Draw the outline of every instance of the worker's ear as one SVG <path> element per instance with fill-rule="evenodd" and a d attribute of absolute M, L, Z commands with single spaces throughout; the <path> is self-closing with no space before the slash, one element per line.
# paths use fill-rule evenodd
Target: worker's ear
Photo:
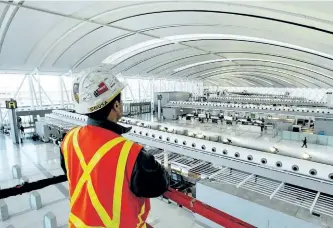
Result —
<path fill-rule="evenodd" d="M 113 109 L 120 115 L 122 114 L 122 107 L 121 102 L 117 101 L 114 103 L 114 105 Z"/>
<path fill-rule="evenodd" d="M 119 111 L 120 108 L 120 104 L 121 105 L 119 101 L 115 101 L 113 107 L 113 108 L 115 111 Z"/>

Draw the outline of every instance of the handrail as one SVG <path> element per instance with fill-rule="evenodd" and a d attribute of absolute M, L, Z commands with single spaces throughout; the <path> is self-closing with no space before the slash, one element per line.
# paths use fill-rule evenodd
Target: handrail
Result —
<path fill-rule="evenodd" d="M 195 213 L 200 215 L 226 228 L 255 228 L 255 226 L 251 225 L 232 216 L 212 207 L 201 202 L 183 193 L 171 188 L 169 188 L 167 192 L 164 193 L 164 197 L 165 197 L 190 210 Z M 67 181 L 67 175 L 61 175 L 50 178 L 28 183 L 26 182 L 21 185 L 17 185 L 14 187 L 0 190 L 0 199 L 18 195 L 36 190 L 52 185 Z M 148 224 L 145 226 L 148 228 L 153 228 Z"/>

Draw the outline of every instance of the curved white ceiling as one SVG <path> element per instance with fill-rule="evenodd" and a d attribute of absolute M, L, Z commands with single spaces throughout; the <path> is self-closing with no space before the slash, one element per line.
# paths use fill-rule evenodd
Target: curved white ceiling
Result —
<path fill-rule="evenodd" d="M 279 2 L 265 1 L 228 2 L 216 1 L 63 1 L 16 1 L 0 1 L 0 72 L 27 73 L 37 68 L 43 74 L 51 73 L 62 74 L 71 70 L 75 72 L 104 62 L 111 64 L 112 73 L 132 76 L 163 78 L 168 77 L 178 79 L 203 80 L 208 84 L 269 87 L 298 87 L 329 88 L 333 86 L 333 19 L 332 14 L 333 2 L 325 1 L 308 2 L 288 1 Z"/>

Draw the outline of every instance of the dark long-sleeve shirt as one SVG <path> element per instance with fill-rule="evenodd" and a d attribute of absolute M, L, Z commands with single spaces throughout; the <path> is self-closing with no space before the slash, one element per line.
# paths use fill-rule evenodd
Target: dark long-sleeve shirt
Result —
<path fill-rule="evenodd" d="M 163 194 L 168 189 L 169 185 L 169 175 L 167 171 L 156 161 L 154 157 L 146 152 L 144 147 L 139 154 L 132 172 L 130 187 L 133 194 L 139 197 L 152 198 L 157 197 Z M 88 121 L 88 125 L 92 125 L 104 128 L 109 130 L 119 135 L 129 132 L 131 128 L 127 128 L 115 123 L 107 121 L 100 121 L 89 118 Z M 66 169 L 64 159 L 61 152 L 61 166 L 66 175 Z"/>

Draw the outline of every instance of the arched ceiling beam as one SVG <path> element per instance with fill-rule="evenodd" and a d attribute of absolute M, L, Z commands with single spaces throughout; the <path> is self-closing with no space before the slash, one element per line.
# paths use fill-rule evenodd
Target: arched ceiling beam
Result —
<path fill-rule="evenodd" d="M 320 65 L 310 62 L 298 59 L 293 58 L 286 56 L 276 55 L 268 53 L 252 52 L 240 51 L 236 51 L 238 52 L 214 52 L 214 54 L 255 54 L 259 55 L 268 56 L 286 59 L 299 62 L 310 65 L 327 70 L 333 72 L 333 69 L 329 68 L 325 66 Z M 128 67 L 123 70 L 124 71 L 130 70 L 133 67 L 151 60 L 158 56 L 164 55 L 162 54 L 164 53 L 156 55 L 155 55 L 140 61 Z M 155 67 L 157 69 L 169 64 L 171 62 L 175 62 L 175 58 L 171 58 L 169 62 L 164 61 L 161 63 L 155 65 L 159 65 Z M 183 57 L 185 56 L 183 56 L 175 57 L 179 60 L 182 60 L 187 58 L 191 58 L 193 56 L 189 56 Z M 137 56 L 135 55 L 130 58 Z M 176 51 L 178 50 L 173 50 Z M 164 70 L 160 71 L 161 72 Z"/>
<path fill-rule="evenodd" d="M 149 49 L 170 43 L 174 43 L 178 44 L 184 41 L 195 40 L 208 40 L 215 39 L 222 40 L 227 39 L 252 41 L 265 43 L 279 45 L 283 47 L 291 48 L 297 50 L 301 51 L 328 59 L 333 60 L 333 56 L 325 53 L 303 47 L 287 43 L 255 37 L 242 36 L 238 35 L 226 34 L 188 34 L 184 35 L 180 35 L 164 37 L 163 39 L 156 39 L 143 42 L 132 46 L 121 51 L 115 53 L 106 58 L 102 63 L 117 65 L 122 62 L 126 60 L 135 54 L 140 53 L 148 49 Z M 231 59 L 228 60 L 231 61 Z"/>
<path fill-rule="evenodd" d="M 328 59 L 333 60 L 333 57 L 324 53 L 298 46 L 286 43 L 270 40 L 253 37 L 225 34 L 188 34 L 184 35 L 181 35 L 165 37 L 162 39 L 157 39 L 151 40 L 134 45 L 126 49 L 120 51 L 106 58 L 102 63 L 107 63 L 117 65 L 127 60 L 128 60 L 132 57 L 155 48 L 159 46 L 164 46 L 167 44 L 178 44 L 190 47 L 199 50 L 207 52 L 207 51 L 197 48 L 197 47 L 186 44 L 191 41 L 208 40 L 228 40 L 244 42 L 250 42 L 271 45 L 292 50 L 304 52 L 310 54 Z M 98 51 L 106 46 L 119 40 L 121 40 L 117 38 L 106 42 L 97 47 L 92 50 L 87 54 L 81 58 L 78 62 L 74 64 L 73 68 L 77 67 L 89 57 Z M 228 37 L 222 37 L 220 36 L 230 36 Z M 214 35 L 217 38 L 213 38 Z M 121 37 L 122 40 L 125 37 Z"/>
<path fill-rule="evenodd" d="M 267 74 L 271 74 L 287 78 L 289 78 L 284 76 L 286 75 L 290 76 L 290 78 L 295 78 L 295 77 L 301 80 L 302 81 L 306 81 L 318 87 L 322 87 L 315 82 L 316 81 L 311 81 L 305 78 L 298 76 L 299 75 L 290 74 L 286 72 L 280 71 L 273 69 L 262 69 L 258 68 L 248 69 L 249 68 L 244 69 L 234 68 L 235 69 L 225 70 L 220 70 L 208 72 L 203 75 L 202 75 L 198 78 L 202 79 L 206 79 L 211 77 L 211 75 L 217 75 L 215 74 L 234 72 L 238 73 L 257 72 L 261 72 Z M 329 86 L 331 86 L 329 83 L 321 82 Z"/>
<path fill-rule="evenodd" d="M 277 80 L 284 82 L 290 85 L 294 85 L 294 83 L 296 83 L 308 88 L 309 86 L 292 78 L 286 77 L 282 75 L 269 73 L 261 72 L 243 72 L 239 71 L 241 72 L 226 72 L 215 74 L 210 75 L 209 78 L 214 77 L 216 77 L 226 75 L 238 75 L 236 76 L 245 75 L 252 75 L 250 76 L 265 78 L 265 79 L 277 82 Z M 286 86 L 280 83 L 278 83 L 281 85 Z M 317 87 L 318 87 L 315 83 L 314 85 Z M 274 79 L 277 79 L 275 80 L 271 80 Z M 312 85 L 311 83 L 308 84 Z"/>
<path fill-rule="evenodd" d="M 217 38 L 215 39 L 196 39 L 184 41 L 184 42 L 189 43 L 193 42 L 194 43 L 198 41 L 206 40 L 215 41 L 226 41 L 239 42 L 243 42 L 259 44 L 272 46 L 282 48 L 284 48 L 288 50 L 303 52 L 303 53 L 310 54 L 315 56 L 324 58 L 329 60 L 333 60 L 333 59 L 327 56 L 323 56 L 318 53 L 315 53 L 308 50 L 310 49 L 302 49 L 296 48 L 299 46 L 289 45 L 284 45 L 290 43 L 278 42 L 280 41 L 274 42 L 267 42 L 267 40 L 266 39 L 262 40 L 244 39 L 238 38 L 239 39 L 231 38 L 224 38 L 226 39 Z"/>
<path fill-rule="evenodd" d="M 250 80 L 258 85 L 265 87 L 273 87 L 274 85 L 285 86 L 280 83 L 270 78 L 261 77 L 248 75 L 231 75 L 233 76 L 228 77 L 230 76 L 222 77 L 223 78 L 217 77 L 213 79 L 215 80 L 226 79 L 235 78 L 239 78 L 243 79 Z M 258 81 L 266 83 L 266 85 L 261 84 L 263 83 L 256 82 L 254 81 Z M 261 79 L 264 78 L 266 79 Z"/>
<path fill-rule="evenodd" d="M 285 20 L 262 16 L 252 14 L 238 13 L 228 11 L 208 10 L 166 10 L 162 11 L 155 11 L 146 13 L 142 13 L 129 16 L 121 18 L 122 19 L 115 20 L 109 23 L 113 23 L 136 17 L 149 15 L 154 14 L 171 13 L 180 12 L 191 12 L 208 13 L 212 13 L 223 14 L 240 16 L 260 19 L 273 21 L 282 23 L 292 25 L 299 27 L 303 27 L 309 29 L 333 35 L 333 31 L 323 29 L 312 26 Z M 294 16 L 298 16 L 299 17 L 301 15 L 294 14 Z M 266 8 L 265 8 L 261 7 L 266 10 L 271 10 Z M 291 14 L 288 12 L 284 12 L 285 13 Z M 280 11 L 280 13 L 283 13 L 283 11 Z M 329 23 L 326 20 L 325 23 Z M 223 3 L 226 4 L 230 4 L 228 3 Z M 250 6 L 245 6 L 248 7 Z"/>
<path fill-rule="evenodd" d="M 15 16 L 18 11 L 20 6 L 25 2 L 23 1 L 19 1 L 16 7 L 8 7 L 9 5 L 6 6 L 1 17 L 1 22 L 0 26 L 1 30 L 0 49 L 0 53 L 1 53 L 4 42 L 6 38 L 7 33 L 12 22 Z M 9 13 L 8 15 L 6 14 Z"/>
<path fill-rule="evenodd" d="M 249 77 L 239 76 L 237 77 L 233 77 L 236 78 L 240 79 L 244 81 L 245 81 L 255 87 L 259 86 L 266 87 L 265 85 L 260 82 L 257 81 L 262 81 L 271 86 L 274 84 L 267 81 L 263 80 L 259 78 L 260 79 L 253 77 Z M 219 80 L 219 78 L 215 79 L 218 80 Z"/>
<path fill-rule="evenodd" d="M 161 66 L 165 66 L 171 64 L 171 63 L 175 63 L 181 60 L 184 60 L 190 58 L 204 56 L 208 56 L 212 54 L 195 54 L 197 55 L 192 55 L 188 56 L 175 59 L 171 60 L 173 61 L 168 61 L 168 62 L 161 65 L 159 65 L 148 70 L 146 73 L 154 73 L 151 71 L 153 71 L 161 67 Z M 154 72 L 157 74 L 158 74 L 162 71 L 156 71 L 158 72 Z"/>
<path fill-rule="evenodd" d="M 249 79 L 249 77 L 246 77 L 246 80 L 245 77 L 240 76 L 238 77 L 237 78 L 245 82 L 246 84 L 247 82 L 246 86 L 251 85 L 251 86 L 255 86 L 259 85 L 265 87 L 263 84 L 259 83 L 257 78 L 253 78 Z M 207 82 L 208 82 L 217 86 L 222 86 L 219 84 L 215 82 L 217 81 L 221 81 L 220 78 L 216 78 L 218 79 L 214 79 L 214 81 L 208 79 L 204 81 Z M 228 80 L 232 80 L 233 81 L 237 79 L 232 79 L 237 77 L 235 77 L 231 78 L 228 78 Z M 266 81 L 267 84 L 272 85 L 273 85 L 273 84 Z M 237 80 L 236 86 L 238 83 L 238 87 L 240 85 Z M 224 80 L 223 78 L 222 80 Z"/>
<path fill-rule="evenodd" d="M 145 63 L 145 62 L 164 55 L 168 55 L 168 54 L 184 50 L 188 49 L 186 48 L 182 48 L 178 49 L 174 49 L 166 52 L 156 54 L 141 60 L 135 63 L 134 63 L 121 71 L 125 72 L 141 64 L 141 63 Z"/>
<path fill-rule="evenodd" d="M 260 19 L 268 20 L 289 24 L 291 25 L 303 27 L 314 30 L 330 34 L 333 34 L 333 32 L 331 31 L 303 24 L 297 23 L 290 21 L 282 20 L 274 18 L 266 17 L 255 15 L 239 13 L 230 12 L 226 11 L 221 11 L 201 10 L 173 10 L 169 11 L 158 11 L 141 14 L 133 15 L 129 16 L 131 17 L 122 18 L 116 21 L 124 20 L 126 19 L 144 15 L 160 13 L 171 12 L 203 12 L 212 13 L 229 14 L 241 16 L 246 17 L 252 17 Z M 124 31 L 133 32 L 133 31 L 129 29 L 111 25 L 110 24 L 115 22 L 115 21 L 108 23 L 101 23 L 96 20 L 92 20 L 91 18 L 81 18 L 77 16 L 73 15 L 69 15 L 61 13 L 34 7 L 24 5 L 20 5 L 14 2 L 2 1 L 0 1 L 0 3 L 7 4 L 32 10 L 46 13 L 72 19 L 78 20 L 82 22 L 87 22 L 101 25 L 102 26 L 111 27 L 124 30 Z M 143 34 L 146 35 L 148 34 Z"/>
<path fill-rule="evenodd" d="M 290 67 L 296 68 L 310 72 L 323 76 L 332 80 L 333 80 L 333 76 L 328 76 L 330 75 L 325 74 L 312 70 L 308 68 L 298 66 L 293 64 L 289 64 L 284 62 L 276 61 L 261 59 L 241 58 L 232 58 L 230 59 L 219 59 L 204 61 L 195 63 L 188 65 L 175 69 L 173 73 L 170 75 L 174 75 L 178 73 L 179 72 L 187 70 L 192 68 L 195 67 L 213 63 L 224 62 L 229 61 L 229 60 L 238 62 L 247 61 L 252 62 L 250 61 L 258 62 L 262 62 L 275 64 L 282 65 Z"/>
<path fill-rule="evenodd" d="M 208 70 L 217 69 L 223 68 L 223 69 L 231 67 L 237 67 L 234 65 L 225 65 L 221 66 L 209 68 L 208 68 L 188 74 L 186 72 L 180 75 L 177 74 L 169 75 L 169 77 L 173 78 L 184 77 L 198 78 L 197 74 L 201 73 Z M 317 80 L 318 79 L 313 77 L 313 76 L 306 74 L 302 72 L 295 71 L 290 69 L 276 66 L 265 65 L 259 64 L 261 65 L 256 65 L 242 64 L 240 67 L 242 68 L 250 66 L 256 66 L 254 67 L 260 66 L 269 68 L 273 68 L 280 69 L 303 75 L 304 76 Z M 169 68 L 165 69 L 153 73 L 157 74 L 161 74 L 163 72 L 167 70 L 169 70 Z M 150 68 L 145 68 L 147 69 L 141 70 L 141 72 L 145 72 L 145 71 Z M 181 65 L 183 64 L 178 64 L 178 66 Z M 327 83 L 325 82 L 324 82 L 322 83 Z M 165 63 L 164 65 L 166 65 Z M 175 66 L 177 66 L 176 64 Z"/>
<path fill-rule="evenodd" d="M 233 80 L 226 79 L 222 79 L 217 81 L 226 81 L 227 84 L 231 84 L 231 85 L 236 87 L 240 85 L 240 83 L 238 82 L 236 82 Z M 246 86 L 242 85 L 240 86 L 244 87 Z"/>
<path fill-rule="evenodd" d="M 121 40 L 137 34 L 144 34 L 148 36 L 150 35 L 143 32 L 147 32 L 157 30 L 163 28 L 171 28 L 183 26 L 185 27 L 196 26 L 198 25 L 164 25 L 162 26 L 158 26 L 141 29 L 136 32 L 128 33 L 121 36 L 116 37 L 101 44 L 90 51 L 74 64 L 73 68 L 75 68 L 79 66 L 88 58 L 103 48 L 113 43 L 117 42 Z M 66 52 L 68 50 L 73 46 L 80 40 L 91 33 L 103 27 L 101 26 L 83 35 L 78 39 L 75 41 L 62 52 L 54 62 L 52 65 L 55 65 L 56 63 Z M 153 49 L 148 49 L 145 51 L 136 54 L 127 59 L 128 60 L 131 58 L 150 50 L 154 49 L 156 48 L 151 48 Z M 191 47 L 193 46 L 183 44 L 182 46 L 186 48 L 190 48 L 199 49 L 196 47 Z M 213 25 L 200 25 L 203 26 L 215 26 Z M 174 43 L 170 43 L 169 45 L 173 44 Z M 163 46 L 167 46 L 168 45 L 163 45 Z"/>
<path fill-rule="evenodd" d="M 333 68 L 329 68 L 325 66 L 315 63 L 303 60 L 294 58 L 289 56 L 284 55 L 280 55 L 268 53 L 259 52 L 241 51 L 223 51 L 219 52 L 216 52 L 216 54 L 245 54 L 256 55 L 260 55 L 274 57 L 291 60 L 294 61 L 310 65 L 327 70 L 333 72 Z"/>
<path fill-rule="evenodd" d="M 278 84 L 282 86 L 286 87 L 286 84 L 289 85 L 294 85 L 291 82 L 286 80 L 281 77 L 278 76 L 278 77 L 272 75 L 262 74 L 264 73 L 259 74 L 251 73 L 245 74 L 230 72 L 231 73 L 227 73 L 212 75 L 218 78 L 221 76 L 227 75 L 232 76 L 237 75 L 235 76 L 240 76 L 240 75 L 244 76 L 248 75 L 260 78 L 263 78 L 269 81 L 274 82 L 274 84 Z M 280 82 L 284 82 L 285 84 L 284 84 Z M 288 80 L 290 80 L 290 79 L 288 77 Z M 291 80 L 292 82 L 293 81 L 295 80 Z M 306 85 L 305 87 L 307 87 Z"/>
<path fill-rule="evenodd" d="M 307 74 L 296 71 L 286 68 L 276 66 L 264 65 L 244 64 L 242 64 L 242 69 L 246 69 L 251 68 L 260 69 L 257 67 L 263 67 L 262 70 L 275 70 L 277 69 L 282 71 L 286 71 L 294 74 L 301 75 L 305 77 L 311 78 L 315 80 L 318 80 L 328 85 L 332 85 L 330 83 L 326 82 Z M 197 78 L 198 76 L 198 74 L 208 71 L 217 69 L 222 70 L 227 70 L 240 69 L 235 67 L 234 65 L 227 65 L 225 66 L 220 66 L 208 68 L 189 74 L 176 75 L 178 76 L 176 77 L 184 78 L 182 77 L 189 78 Z"/>

